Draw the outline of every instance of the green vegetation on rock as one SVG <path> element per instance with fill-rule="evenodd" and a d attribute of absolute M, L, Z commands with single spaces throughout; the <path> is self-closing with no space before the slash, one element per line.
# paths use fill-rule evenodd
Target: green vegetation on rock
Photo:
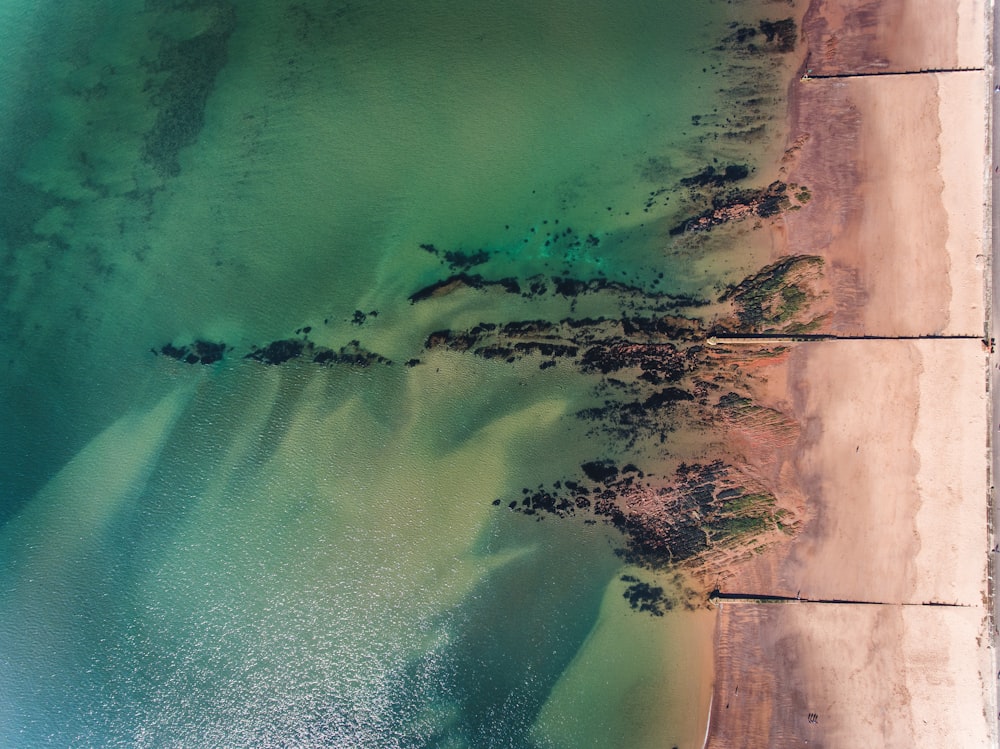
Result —
<path fill-rule="evenodd" d="M 811 315 L 810 307 L 819 298 L 810 286 L 822 275 L 824 260 L 817 256 L 789 256 L 769 265 L 726 291 L 719 301 L 732 301 L 735 305 L 740 331 L 750 333 L 773 332 L 805 332 L 802 327 L 816 324 L 817 318 Z"/>

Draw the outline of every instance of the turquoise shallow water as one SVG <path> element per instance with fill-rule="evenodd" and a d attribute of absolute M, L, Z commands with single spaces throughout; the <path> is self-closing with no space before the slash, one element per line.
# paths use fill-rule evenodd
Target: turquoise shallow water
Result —
<path fill-rule="evenodd" d="M 0 744 L 7 746 L 660 746 L 686 743 L 703 728 L 705 617 L 699 613 L 655 619 L 627 609 L 615 534 L 600 524 L 537 522 L 491 503 L 580 468 L 581 462 L 622 451 L 572 416 L 601 396 L 566 368 L 490 361 L 423 347 L 432 330 L 574 314 L 621 315 L 622 304 L 647 305 L 646 291 L 702 297 L 739 274 L 747 252 L 705 243 L 678 249 L 666 237 L 681 213 L 677 181 L 711 163 L 752 163 L 781 136 L 772 122 L 752 141 L 725 137 L 727 116 L 746 110 L 748 65 L 715 48 L 749 6 L 701 0 L 666 2 L 240 2 L 106 1 L 39 6 L 0 2 L 0 156 L 4 390 L 0 411 Z M 494 279 L 562 276 L 622 281 L 632 294 L 579 299 L 463 292 L 411 305 L 410 294 L 461 269 Z M 392 365 L 315 367 L 301 360 L 274 367 L 241 358 L 256 345 L 304 335 L 334 351 L 354 340 Z M 188 365 L 150 351 L 197 340 L 224 341 L 231 349 L 220 363 Z"/>

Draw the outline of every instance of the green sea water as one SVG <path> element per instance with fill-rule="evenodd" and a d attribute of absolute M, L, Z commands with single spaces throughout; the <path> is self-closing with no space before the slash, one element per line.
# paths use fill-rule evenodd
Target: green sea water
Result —
<path fill-rule="evenodd" d="M 652 747 L 700 745 L 705 719 L 711 615 L 694 611 L 654 618 L 627 608 L 616 532 L 603 525 L 539 520 L 505 510 L 522 488 L 574 474 L 584 461 L 630 454 L 574 416 L 602 399 L 592 383 L 566 367 L 487 360 L 424 346 L 430 332 L 479 324 L 641 311 L 652 293 L 705 298 L 753 265 L 749 247 L 709 241 L 679 245 L 668 233 L 684 212 L 678 181 L 711 164 L 756 164 L 782 140 L 779 91 L 760 65 L 720 46 L 735 22 L 757 17 L 757 4 L 704 0 L 546 2 L 111 0 L 29 3 L 0 0 L 0 231 L 3 395 L 0 416 L 0 746 Z M 413 304 L 411 294 L 462 269 L 491 280 L 558 276 L 623 282 L 633 292 L 577 299 L 465 290 Z M 317 366 L 303 359 L 272 366 L 243 358 L 255 346 L 302 337 L 335 351 L 353 342 L 393 364 Z M 226 342 L 223 361 L 190 365 L 155 352 L 199 340 Z M 751 106 L 759 107 L 754 137 L 731 137 Z"/>

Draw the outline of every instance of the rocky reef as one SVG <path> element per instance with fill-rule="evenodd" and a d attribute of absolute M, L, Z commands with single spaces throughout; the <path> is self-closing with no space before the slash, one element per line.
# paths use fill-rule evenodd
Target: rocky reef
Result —
<path fill-rule="evenodd" d="M 625 546 L 618 553 L 631 564 L 656 569 L 670 565 L 705 563 L 717 548 L 731 549 L 753 545 L 764 533 L 791 531 L 795 521 L 786 510 L 777 507 L 775 496 L 736 467 L 719 460 L 701 464 L 681 464 L 672 476 L 658 477 L 645 473 L 633 464 L 621 466 L 605 459 L 582 464 L 580 476 L 560 479 L 548 485 L 522 489 L 522 497 L 506 502 L 509 510 L 527 515 L 551 515 L 562 518 L 580 515 L 605 521 L 623 532 Z M 505 504 L 501 498 L 493 504 Z"/>
<path fill-rule="evenodd" d="M 794 52 L 798 38 L 798 28 L 794 19 L 790 17 L 774 21 L 763 19 L 755 26 L 733 22 L 730 27 L 732 31 L 723 41 L 719 49 L 742 51 L 749 54 L 765 53 L 780 54 Z"/>
<path fill-rule="evenodd" d="M 303 337 L 276 340 L 262 347 L 254 345 L 242 358 L 273 366 L 280 365 L 299 359 L 319 365 L 330 365 L 339 364 L 360 367 L 368 367 L 375 364 L 389 366 L 393 364 L 390 359 L 365 349 L 357 339 L 336 350 L 318 345 Z M 150 351 L 155 355 L 162 355 L 187 364 L 213 364 L 222 360 L 225 354 L 233 351 L 233 347 L 228 347 L 223 343 L 215 343 L 197 340 L 190 344 L 179 346 L 169 343 Z M 311 328 L 299 329 L 307 334 Z"/>
<path fill-rule="evenodd" d="M 409 300 L 414 303 L 442 297 L 465 290 L 493 291 L 517 295 L 525 299 L 539 298 L 549 294 L 569 299 L 592 294 L 605 294 L 612 295 L 622 300 L 623 306 L 630 306 L 628 299 L 639 299 L 641 308 L 648 310 L 664 311 L 703 306 L 709 304 L 709 300 L 688 296 L 653 292 L 603 277 L 584 280 L 565 276 L 552 276 L 536 275 L 522 281 L 510 276 L 492 280 L 478 274 L 459 273 L 429 284 L 410 295 Z"/>
<path fill-rule="evenodd" d="M 489 261 L 491 257 L 491 253 L 481 248 L 474 251 L 454 250 L 440 250 L 435 245 L 428 243 L 419 245 L 422 250 L 442 259 L 452 270 L 467 270 L 475 266 L 483 264 Z"/>
<path fill-rule="evenodd" d="M 808 333 L 820 326 L 830 315 L 820 308 L 826 293 L 821 286 L 824 260 L 817 256 L 790 256 L 782 258 L 730 288 L 721 296 L 720 301 L 730 301 L 734 304 L 738 325 L 736 330 L 745 333 Z"/>
<path fill-rule="evenodd" d="M 172 343 L 165 344 L 158 349 L 150 349 L 154 355 L 162 355 L 189 364 L 197 364 L 208 365 L 221 361 L 228 349 L 225 343 L 205 341 L 200 339 L 186 345 L 176 346 Z"/>
<path fill-rule="evenodd" d="M 623 597 L 637 611 L 660 617 L 675 604 L 676 589 L 662 585 L 665 569 L 709 576 L 721 564 L 743 559 L 795 532 L 801 520 L 797 506 L 782 496 L 775 480 L 779 456 L 799 439 L 796 420 L 761 400 L 759 373 L 788 354 L 788 344 L 767 337 L 801 335 L 820 328 L 830 318 L 822 258 L 802 255 L 781 258 L 706 298 L 667 293 L 662 273 L 616 265 L 615 254 L 636 231 L 644 242 L 662 242 L 666 250 L 701 251 L 716 228 L 749 220 L 755 228 L 810 201 L 810 189 L 776 179 L 766 184 L 731 151 L 685 173 L 655 155 L 638 168 L 651 189 L 632 205 L 607 207 L 608 215 L 654 214 L 624 230 L 596 220 L 592 226 L 566 226 L 566 215 L 531 218 L 518 228 L 507 224 L 484 246 L 426 241 L 411 248 L 440 264 L 440 278 L 424 277 L 407 298 L 421 324 L 419 338 L 404 344 L 406 360 L 396 375 L 420 380 L 411 370 L 439 360 L 441 351 L 477 358 L 541 378 L 582 378 L 570 417 L 572 430 L 595 456 L 567 474 L 540 477 L 544 482 L 494 499 L 495 506 L 537 521 L 604 523 L 620 532 L 619 556 L 630 565 L 655 571 L 656 583 L 625 575 Z M 730 107 L 691 116 L 692 136 L 711 154 L 710 139 L 754 143 L 768 126 L 776 85 L 758 73 L 785 65 L 777 56 L 794 50 L 798 32 L 793 18 L 733 26 L 720 44 L 743 66 L 726 91 Z M 155 69 L 163 79 L 155 94 L 160 104 L 157 119 L 147 138 L 145 158 L 166 176 L 177 174 L 179 149 L 192 141 L 201 126 L 203 104 L 224 54 L 232 16 L 220 11 L 212 28 L 182 47 L 167 43 Z M 358 336 L 342 347 L 311 341 L 312 327 L 240 351 L 201 339 L 185 345 L 165 344 L 153 352 L 187 364 L 215 364 L 230 356 L 248 366 L 389 367 L 394 362 L 362 344 L 379 312 L 356 309 L 343 323 L 337 342 Z M 516 276 L 522 256 L 541 259 L 536 276 Z M 184 98 L 173 90 L 186 75 L 196 82 Z"/>
<path fill-rule="evenodd" d="M 564 368 L 591 383 L 594 404 L 581 406 L 574 417 L 586 425 L 583 433 L 608 450 L 606 455 L 582 463 L 576 475 L 564 475 L 494 502 L 522 515 L 607 523 L 622 533 L 621 557 L 631 564 L 658 570 L 674 567 L 708 571 L 716 560 L 745 558 L 761 545 L 794 532 L 799 521 L 794 511 L 783 505 L 761 473 L 748 470 L 738 450 L 704 452 L 696 459 L 677 459 L 677 436 L 711 435 L 716 444 L 752 443 L 755 458 L 766 460 L 795 443 L 800 429 L 793 418 L 758 402 L 751 369 L 786 356 L 788 344 L 763 338 L 758 346 L 730 345 L 723 336 L 802 332 L 823 322 L 823 260 L 813 256 L 784 257 L 723 290 L 715 300 L 685 299 L 602 278 L 584 280 L 555 275 L 522 280 L 457 273 L 411 294 L 410 304 L 430 304 L 443 295 L 500 293 L 532 298 L 546 296 L 571 309 L 585 295 L 605 295 L 602 305 L 620 315 L 478 322 L 469 328 L 436 330 L 427 335 L 422 347 L 426 355 L 407 359 L 406 368 L 418 367 L 442 350 L 492 361 L 503 366 L 535 365 L 539 369 Z M 267 366 L 302 365 L 367 367 L 393 365 L 390 359 L 368 349 L 357 338 L 336 349 L 310 341 L 312 326 L 303 326 L 291 337 L 281 338 L 238 354 L 238 358 Z M 152 352 L 188 364 L 215 364 L 234 351 L 227 344 L 199 339 L 184 345 L 167 343 Z M 631 606 L 654 615 L 665 611 L 670 597 L 637 580 L 625 592 Z M 706 170 L 691 183 L 714 188 L 742 178 L 743 170 L 726 168 L 722 173 Z M 379 313 L 357 311 L 343 325 L 360 327 Z M 711 310 L 709 321 L 696 316 L 700 310 Z"/>
<path fill-rule="evenodd" d="M 510 365 L 536 361 L 539 368 L 567 367 L 591 381 L 602 402 L 575 414 L 589 425 L 587 433 L 622 455 L 668 456 L 674 448 L 674 435 L 713 434 L 718 440 L 751 443 L 758 459 L 767 460 L 796 442 L 800 429 L 792 417 L 759 403 L 747 369 L 786 356 L 787 345 L 762 339 L 760 345 L 728 345 L 725 340 L 707 343 L 715 335 L 799 330 L 818 321 L 816 308 L 822 300 L 822 259 L 800 255 L 779 260 L 725 290 L 715 302 L 717 315 L 711 324 L 679 313 L 590 318 L 536 319 L 497 323 L 485 321 L 464 330 L 438 330 L 426 337 L 425 350 L 444 349 Z M 658 468 L 643 467 L 640 458 L 621 464 L 609 456 L 582 463 L 578 474 L 522 490 L 521 496 L 496 498 L 494 504 L 534 518 L 583 518 L 585 522 L 605 522 L 622 532 L 621 556 L 631 564 L 656 569 L 678 567 L 710 573 L 716 561 L 747 559 L 756 549 L 794 533 L 801 519 L 779 502 L 773 488 L 759 474 L 746 468 L 739 455 L 731 451 L 680 465 L 669 475 L 653 476 Z M 626 596 L 638 610 L 661 614 L 665 607 L 655 590 L 638 585 Z M 569 293 L 586 293 L 587 285 L 564 287 Z"/>
<path fill-rule="evenodd" d="M 176 177 L 181 171 L 179 156 L 181 149 L 195 142 L 204 124 L 205 109 L 219 73 L 225 65 L 228 57 L 227 45 L 237 23 L 235 7 L 225 0 L 212 0 L 204 4 L 211 21 L 202 32 L 190 38 L 176 39 L 165 33 L 159 34 L 160 48 L 158 58 L 143 63 L 148 75 L 147 88 L 156 111 L 156 118 L 145 137 L 144 157 L 163 177 Z M 183 13 L 191 7 L 178 2 L 174 10 Z"/>
<path fill-rule="evenodd" d="M 521 286 L 515 278 L 506 278 L 495 280 L 486 280 L 482 275 L 468 274 L 463 272 L 449 277 L 429 285 L 413 293 L 409 298 L 411 302 L 417 302 L 444 296 L 454 291 L 462 288 L 481 289 L 499 288 L 508 293 L 521 294 Z"/>
<path fill-rule="evenodd" d="M 619 579 L 629 585 L 623 593 L 623 597 L 628 601 L 631 608 L 636 611 L 647 612 L 654 616 L 663 616 L 664 612 L 673 608 L 674 602 L 665 592 L 663 586 L 655 586 L 643 581 L 632 575 L 624 575 Z"/>
<path fill-rule="evenodd" d="M 669 230 L 672 236 L 694 231 L 704 231 L 731 222 L 740 221 L 751 217 L 762 218 L 770 218 L 784 211 L 795 209 L 808 200 L 808 188 L 790 194 L 790 186 L 784 182 L 777 180 L 763 188 L 735 189 L 724 192 L 715 192 L 708 197 L 709 207 L 694 215 L 685 218 Z"/>
<path fill-rule="evenodd" d="M 342 364 L 365 367 L 375 364 L 384 365 L 392 365 L 392 360 L 363 348 L 358 340 L 354 340 L 337 350 L 315 345 L 312 341 L 301 339 L 283 339 L 271 343 L 261 348 L 255 346 L 244 358 L 270 365 L 279 365 L 294 359 L 304 358 L 314 363 L 323 365 Z"/>

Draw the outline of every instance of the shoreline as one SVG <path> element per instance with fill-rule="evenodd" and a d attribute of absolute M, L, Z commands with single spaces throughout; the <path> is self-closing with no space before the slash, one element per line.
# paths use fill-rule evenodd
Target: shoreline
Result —
<path fill-rule="evenodd" d="M 995 691 L 987 599 L 987 532 L 982 515 L 989 489 L 985 470 L 988 402 L 982 379 L 989 364 L 984 349 L 987 250 L 981 230 L 987 214 L 980 142 L 988 105 L 983 70 L 947 74 L 792 81 L 788 97 L 788 143 L 779 172 L 787 182 L 808 185 L 815 198 L 800 211 L 786 213 L 776 225 L 777 255 L 821 255 L 826 263 L 826 304 L 831 312 L 821 332 L 839 336 L 969 336 L 971 340 L 833 341 L 791 344 L 791 358 L 769 377 L 768 396 L 803 426 L 797 444 L 781 453 L 777 475 L 794 478 L 803 495 L 805 523 L 796 537 L 720 574 L 722 592 L 840 602 L 791 605 L 718 604 L 713 691 L 706 747 L 791 746 L 806 740 L 830 746 L 988 746 L 996 743 Z M 980 0 L 958 0 L 953 4 L 885 0 L 875 9 L 859 0 L 812 0 L 801 19 L 802 72 L 830 74 L 984 66 L 985 12 Z"/>

